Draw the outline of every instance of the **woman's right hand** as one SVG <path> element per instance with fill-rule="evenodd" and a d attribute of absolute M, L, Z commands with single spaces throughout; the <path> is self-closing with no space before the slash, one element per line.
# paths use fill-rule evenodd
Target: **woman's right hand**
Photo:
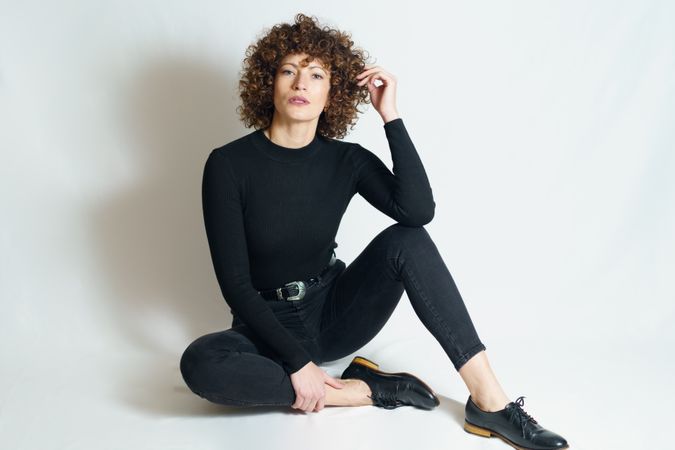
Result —
<path fill-rule="evenodd" d="M 325 383 L 335 388 L 340 389 L 347 385 L 338 379 L 332 377 L 311 361 L 300 369 L 290 375 L 290 378 L 296 395 L 296 399 L 291 408 L 300 409 L 306 412 L 317 412 L 323 409 L 325 400 Z"/>

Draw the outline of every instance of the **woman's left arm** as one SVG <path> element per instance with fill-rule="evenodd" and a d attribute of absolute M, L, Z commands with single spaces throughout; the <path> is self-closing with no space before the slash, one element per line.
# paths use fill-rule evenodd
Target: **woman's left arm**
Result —
<path fill-rule="evenodd" d="M 384 121 L 384 128 L 391 152 L 393 164 L 393 174 L 376 155 L 356 143 L 353 154 L 355 163 L 356 179 L 356 189 L 369 203 L 401 224 L 409 226 L 421 226 L 430 222 L 434 216 L 435 204 L 429 182 L 421 160 L 399 115 L 396 105 L 396 96 L 397 80 L 395 76 L 378 66 L 370 65 L 356 77 L 358 86 L 366 85 L 369 91 L 371 102 Z M 380 86 L 375 85 L 376 80 L 382 81 Z"/>
<path fill-rule="evenodd" d="M 434 218 L 435 206 L 432 189 L 422 162 L 409 136 L 401 118 L 397 118 L 383 125 L 391 152 L 393 164 L 393 174 L 386 166 L 379 157 L 359 144 L 354 144 L 352 156 L 355 163 L 356 191 L 374 207 L 403 225 L 410 226 L 423 226 Z"/>

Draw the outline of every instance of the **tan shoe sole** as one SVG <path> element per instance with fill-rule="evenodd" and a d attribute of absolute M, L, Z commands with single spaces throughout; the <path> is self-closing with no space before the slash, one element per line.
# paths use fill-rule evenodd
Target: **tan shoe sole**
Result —
<path fill-rule="evenodd" d="M 490 437 L 495 436 L 503 440 L 504 442 L 518 450 L 533 450 L 525 447 L 518 446 L 507 438 L 498 433 L 494 431 L 477 426 L 469 423 L 465 419 L 464 425 L 464 429 L 468 432 L 477 435 L 485 437 Z M 564 447 L 561 447 L 558 449 L 563 450 L 569 448 L 569 445 Z"/>

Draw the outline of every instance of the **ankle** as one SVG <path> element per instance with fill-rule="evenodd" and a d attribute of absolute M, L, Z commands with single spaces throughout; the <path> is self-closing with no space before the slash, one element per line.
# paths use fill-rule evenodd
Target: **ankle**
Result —
<path fill-rule="evenodd" d="M 510 401 L 504 394 L 471 394 L 472 401 L 482 410 L 488 412 L 492 412 L 499 411 L 505 408 Z"/>
<path fill-rule="evenodd" d="M 370 399 L 372 392 L 368 385 L 365 381 L 358 379 L 349 379 L 348 382 L 352 384 L 352 388 L 356 394 L 356 397 L 364 400 L 367 404 L 372 403 Z"/>
<path fill-rule="evenodd" d="M 372 393 L 367 383 L 362 380 L 358 379 L 350 379 L 346 380 L 351 384 L 351 387 L 354 393 L 352 399 L 354 406 L 363 406 L 372 405 L 373 403 L 370 397 Z"/>
<path fill-rule="evenodd" d="M 360 406 L 371 405 L 372 401 L 369 397 L 371 393 L 369 386 L 363 381 L 359 379 L 340 379 L 346 385 L 339 390 L 327 385 L 326 400 L 326 405 L 345 406 Z"/>

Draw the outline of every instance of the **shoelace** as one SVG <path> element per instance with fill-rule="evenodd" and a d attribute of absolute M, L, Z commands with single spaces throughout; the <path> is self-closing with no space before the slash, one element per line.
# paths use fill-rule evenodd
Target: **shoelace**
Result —
<path fill-rule="evenodd" d="M 375 392 L 370 397 L 373 401 L 375 406 L 380 406 L 386 409 L 392 409 L 398 406 L 400 402 L 397 398 L 395 393 L 391 392 Z"/>
<path fill-rule="evenodd" d="M 510 413 L 509 419 L 512 420 L 514 417 L 520 422 L 522 435 L 525 439 L 525 429 L 528 422 L 531 422 L 535 424 L 538 422 L 522 408 L 524 404 L 524 396 L 519 396 L 511 405 L 509 409 Z"/>

